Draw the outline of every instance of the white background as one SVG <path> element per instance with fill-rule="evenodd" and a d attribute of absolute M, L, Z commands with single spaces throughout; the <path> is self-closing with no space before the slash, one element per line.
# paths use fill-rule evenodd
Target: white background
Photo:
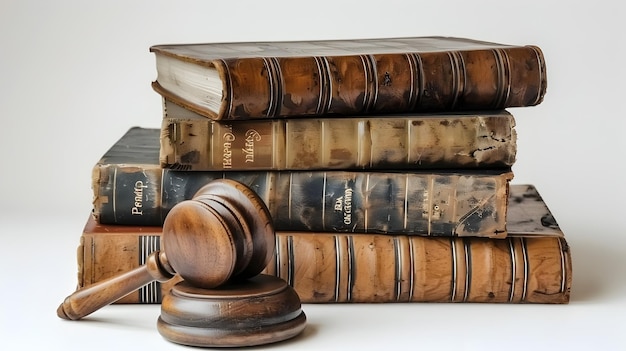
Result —
<path fill-rule="evenodd" d="M 570 304 L 561 306 L 438 304 L 380 305 L 304 305 L 310 321 L 304 334 L 291 342 L 275 345 L 271 348 L 332 349 L 336 348 L 377 349 L 396 347 L 440 349 L 579 349 L 626 350 L 626 244 L 624 166 L 626 119 L 625 111 L 624 6 L 618 1 L 411 1 L 171 1 L 67 1 L 0 0 L 0 249 L 0 264 L 4 276 L 0 283 L 0 344 L 3 349 L 175 349 L 179 347 L 160 338 L 154 325 L 159 312 L 158 306 L 110 306 L 81 322 L 63 322 L 56 317 L 55 308 L 75 287 L 75 251 L 82 228 L 91 208 L 91 168 L 109 146 L 131 126 L 159 127 L 161 112 L 160 98 L 149 86 L 156 75 L 153 55 L 147 50 L 151 45 L 163 43 L 324 39 L 436 35 L 457 36 L 513 44 L 536 44 L 544 50 L 548 70 L 548 91 L 543 103 L 535 107 L 509 109 L 516 116 L 519 141 L 514 183 L 535 183 L 563 229 L 573 250 L 574 278 Z"/>

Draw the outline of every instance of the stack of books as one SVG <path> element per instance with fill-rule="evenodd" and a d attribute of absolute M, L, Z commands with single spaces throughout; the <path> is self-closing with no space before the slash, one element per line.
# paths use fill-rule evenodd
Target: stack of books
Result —
<path fill-rule="evenodd" d="M 257 193 L 269 208 L 276 231 L 276 255 L 263 272 L 283 278 L 296 289 L 303 303 L 374 302 L 441 302 L 568 303 L 571 283 L 571 257 L 565 236 L 534 186 L 511 184 L 517 149 L 515 118 L 506 108 L 534 106 L 541 102 L 546 90 L 545 64 L 541 50 L 534 46 L 504 45 L 460 38 L 421 37 L 385 39 L 287 42 L 158 45 L 151 48 L 156 58 L 157 77 L 152 86 L 163 97 L 163 115 L 161 129 L 132 127 L 97 162 L 93 171 L 94 210 L 87 220 L 78 252 L 79 288 L 144 264 L 147 256 L 160 247 L 161 224 L 170 209 L 213 179 L 228 178 L 240 181 Z M 162 283 L 154 282 L 123 298 L 118 303 L 160 303 L 163 292 L 178 280 Z"/>

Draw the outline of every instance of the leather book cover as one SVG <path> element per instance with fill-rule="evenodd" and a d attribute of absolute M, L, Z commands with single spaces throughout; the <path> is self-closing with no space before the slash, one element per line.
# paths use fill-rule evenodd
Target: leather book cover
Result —
<path fill-rule="evenodd" d="M 248 185 L 267 203 L 278 230 L 292 230 L 388 233 L 408 233 L 416 235 L 477 236 L 499 237 L 505 234 L 508 187 L 513 175 L 510 169 L 477 170 L 397 171 L 259 171 L 222 172 L 180 171 L 160 168 L 158 160 L 160 129 L 131 128 L 94 167 L 92 183 L 94 194 L 94 214 L 102 224 L 160 225 L 170 209 L 180 201 L 191 198 L 199 188 L 216 178 L 230 178 Z M 132 154 L 126 161 L 124 154 Z"/>
<path fill-rule="evenodd" d="M 392 38 L 316 41 L 267 42 L 154 45 L 149 50 L 155 54 L 157 73 L 153 86 L 158 93 L 206 117 L 229 120 L 304 116 L 372 114 L 398 112 L 476 110 L 538 105 L 542 100 L 546 90 L 546 68 L 543 53 L 537 46 L 493 43 L 464 38 L 440 37 Z"/>
<path fill-rule="evenodd" d="M 489 239 L 473 237 L 433 237 L 352 233 L 277 231 L 275 256 L 263 273 L 279 276 L 293 286 L 304 303 L 369 302 L 468 302 L 517 303 L 568 303 L 572 279 L 572 263 L 570 249 L 563 233 L 538 191 L 531 185 L 511 185 L 509 201 L 508 236 L 503 239 Z M 159 249 L 161 226 L 128 226 L 99 224 L 91 215 L 87 220 L 78 250 L 78 273 L 79 287 L 88 285 L 141 265 L 152 251 Z M 119 303 L 158 303 L 163 291 L 179 280 L 175 279 L 162 285 L 155 283 L 128 296 Z"/>
<path fill-rule="evenodd" d="M 498 168 L 511 167 L 515 161 L 517 149 L 517 138 L 514 118 L 507 110 L 419 114 L 415 113 L 371 116 L 364 115 L 347 118 L 322 117 L 318 118 L 264 119 L 232 121 L 212 121 L 165 99 L 161 135 L 160 163 L 163 168 L 196 171 L 287 170 L 364 170 L 439 169 L 463 169 Z"/>

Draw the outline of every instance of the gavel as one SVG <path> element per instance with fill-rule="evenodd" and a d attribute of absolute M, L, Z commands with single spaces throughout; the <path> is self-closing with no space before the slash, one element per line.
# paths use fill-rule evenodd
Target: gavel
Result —
<path fill-rule="evenodd" d="M 80 289 L 67 297 L 57 310 L 57 315 L 63 319 L 78 320 L 119 299 L 153 281 L 165 282 L 177 274 L 183 279 L 163 296 L 157 327 L 161 335 L 169 341 L 190 346 L 211 347 L 251 346 L 281 341 L 296 336 L 305 328 L 306 320 L 298 295 L 285 281 L 277 277 L 260 274 L 275 253 L 275 234 L 271 216 L 264 202 L 247 186 L 234 180 L 220 179 L 206 184 L 189 200 L 183 201 L 173 207 L 164 220 L 162 238 L 162 249 L 151 254 L 144 265 L 133 270 Z"/>

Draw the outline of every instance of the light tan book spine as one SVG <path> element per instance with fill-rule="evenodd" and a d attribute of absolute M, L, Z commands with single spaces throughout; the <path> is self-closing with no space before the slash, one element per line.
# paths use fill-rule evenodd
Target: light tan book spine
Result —
<path fill-rule="evenodd" d="M 515 162 L 517 148 L 514 116 L 505 110 L 451 114 L 419 114 L 389 115 L 373 117 L 361 116 L 337 118 L 263 119 L 226 122 L 213 121 L 183 108 L 165 99 L 160 144 L 160 163 L 162 167 L 180 170 L 215 171 L 248 170 L 373 169 L 417 169 L 452 168 L 467 169 L 509 167 Z"/>

